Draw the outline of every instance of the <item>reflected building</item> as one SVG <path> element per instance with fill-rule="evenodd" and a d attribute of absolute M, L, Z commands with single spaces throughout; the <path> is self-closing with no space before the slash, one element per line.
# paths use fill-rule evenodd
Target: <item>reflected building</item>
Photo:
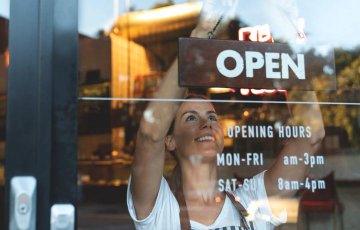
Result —
<path fill-rule="evenodd" d="M 151 98 L 166 71 L 178 55 L 178 37 L 188 37 L 195 25 L 201 9 L 201 3 L 185 3 L 145 11 L 131 12 L 119 16 L 111 31 L 98 39 L 80 37 L 80 92 L 80 96 L 87 97 L 99 97 L 112 98 L 112 101 L 79 101 L 79 159 L 99 159 L 112 159 L 114 151 L 132 155 L 134 150 L 134 143 L 139 121 L 146 106 L 146 102 L 137 102 L 130 99 L 137 98 Z M 226 103 L 215 105 L 223 123 L 224 133 L 228 124 L 245 125 L 273 125 L 277 123 L 285 123 L 290 115 L 286 105 L 268 105 L 260 103 L 250 104 Z M 282 144 L 281 140 L 275 138 L 271 139 L 239 139 L 225 138 L 226 151 L 234 152 L 248 151 L 253 152 L 266 151 L 268 158 L 263 168 L 269 166 Z M 260 101 L 265 100 L 271 100 L 286 101 L 285 93 L 275 91 L 270 93 L 257 90 L 240 91 L 236 89 L 222 89 L 212 88 L 201 91 L 212 99 L 230 99 Z M 229 37 L 236 39 L 241 22 L 234 20 L 228 33 Z M 259 168 L 253 168 L 239 173 L 243 175 L 251 175 L 260 170 Z M 224 174 L 232 174 L 232 168 L 223 168 Z M 172 167 L 170 159 L 169 172 L 171 172 Z"/>
<path fill-rule="evenodd" d="M 126 137 L 125 127 L 131 116 L 137 120 L 142 112 L 138 110 L 142 106 L 125 99 L 130 98 L 150 98 L 160 82 L 163 75 L 177 56 L 177 37 L 188 36 L 195 24 L 200 11 L 201 3 L 186 3 L 145 11 L 127 13 L 119 17 L 109 34 L 103 34 L 100 38 L 96 39 L 80 36 L 80 64 L 79 68 L 80 96 L 85 97 L 111 97 L 111 118 L 103 114 L 105 110 L 87 107 L 83 104 L 97 105 L 108 111 L 107 102 L 90 102 L 80 101 L 79 116 L 90 119 L 86 121 L 79 120 L 80 137 L 79 141 L 81 158 L 89 156 L 90 149 L 84 136 L 96 132 L 98 137 L 89 139 L 96 139 L 97 144 L 102 145 L 111 140 L 112 150 L 122 151 L 131 137 Z M 92 121 L 89 117 L 93 110 L 98 110 L 98 117 L 94 116 Z M 81 146 L 87 146 L 83 152 Z"/>

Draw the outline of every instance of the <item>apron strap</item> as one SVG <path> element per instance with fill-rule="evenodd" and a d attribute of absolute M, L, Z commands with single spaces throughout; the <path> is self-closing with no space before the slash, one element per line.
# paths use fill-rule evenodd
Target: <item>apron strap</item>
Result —
<path fill-rule="evenodd" d="M 175 197 L 179 204 L 180 210 L 179 217 L 180 215 L 180 222 L 181 230 L 191 230 L 190 221 L 188 213 L 188 211 L 182 187 L 182 185 L 180 185 L 178 189 L 175 192 Z"/>
<path fill-rule="evenodd" d="M 252 221 L 248 221 L 250 222 L 250 227 L 246 219 L 247 216 L 249 216 L 249 214 L 242 204 L 241 204 L 239 200 L 238 202 L 232 193 L 228 191 L 225 192 L 232 202 L 235 207 L 239 213 L 240 214 L 241 226 L 242 227 L 249 230 L 254 230 L 253 223 Z"/>

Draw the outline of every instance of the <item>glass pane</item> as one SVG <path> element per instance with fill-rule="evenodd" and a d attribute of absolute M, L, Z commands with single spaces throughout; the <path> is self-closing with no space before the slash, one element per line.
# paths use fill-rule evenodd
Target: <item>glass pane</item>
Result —
<path fill-rule="evenodd" d="M 102 228 L 133 229 L 137 226 L 149 229 L 177 229 L 180 225 L 179 207 L 184 207 L 181 196 L 185 199 L 191 226 L 195 229 L 221 229 L 225 227 L 253 226 L 257 229 L 312 229 L 351 228 L 360 224 L 355 215 L 360 199 L 358 195 L 360 176 L 357 164 L 360 154 L 360 88 L 359 65 L 360 43 L 357 33 L 359 3 L 354 0 L 304 2 L 294 0 L 246 1 L 107 1 L 80 1 L 79 17 L 79 113 L 78 160 L 80 199 L 78 229 L 98 229 Z M 234 203 L 240 202 L 248 214 L 239 211 L 232 203 L 232 196 L 223 192 L 231 191 L 234 196 Z M 188 87 L 186 91 L 179 89 L 178 84 Z M 213 32 L 215 39 L 208 39 L 209 32 Z M 177 39 L 191 36 L 198 39 Z"/>

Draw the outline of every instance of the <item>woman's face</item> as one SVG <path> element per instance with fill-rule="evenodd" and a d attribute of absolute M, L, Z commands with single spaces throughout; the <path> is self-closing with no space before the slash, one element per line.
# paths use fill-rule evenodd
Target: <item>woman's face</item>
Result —
<path fill-rule="evenodd" d="M 218 153 L 222 152 L 224 144 L 224 138 L 221 126 L 218 120 L 218 117 L 212 104 L 207 102 L 183 102 L 176 115 L 173 134 L 171 137 L 173 143 L 173 147 L 179 159 L 183 157 L 188 158 L 195 155 L 207 158 L 214 158 Z"/>

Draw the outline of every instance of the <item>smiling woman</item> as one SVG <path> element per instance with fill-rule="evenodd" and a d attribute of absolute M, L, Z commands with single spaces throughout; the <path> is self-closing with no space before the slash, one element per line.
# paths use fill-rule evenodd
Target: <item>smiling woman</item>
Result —
<path fill-rule="evenodd" d="M 205 98 L 200 95 L 190 95 L 186 97 L 187 101 L 182 103 L 173 122 L 172 123 L 165 141 L 167 149 L 174 157 L 177 161 L 172 177 L 172 190 L 176 191 L 179 187 L 181 183 L 181 171 L 191 171 L 191 169 L 186 169 L 188 166 L 197 167 L 203 162 L 207 162 L 216 166 L 216 161 L 215 163 L 217 153 L 221 152 L 224 146 L 224 138 L 218 118 L 218 117 L 212 104 L 207 102 L 198 102 L 199 98 Z M 189 165 L 182 161 L 189 161 Z M 197 99 L 196 102 L 191 99 Z"/>
<path fill-rule="evenodd" d="M 218 154 L 223 152 L 224 144 L 224 134 L 214 107 L 209 101 L 198 95 L 190 95 L 180 103 L 187 90 L 178 86 L 178 64 L 176 60 L 166 74 L 162 84 L 156 94 L 157 99 L 177 99 L 175 100 L 152 100 L 145 111 L 141 121 L 137 137 L 135 156 L 128 185 L 127 200 L 129 211 L 137 229 L 179 229 L 183 230 L 196 229 L 259 229 L 263 230 L 272 229 L 276 226 L 286 221 L 286 215 L 278 216 L 274 215 L 268 197 L 293 195 L 296 191 L 281 190 L 277 186 L 277 180 L 280 176 L 286 180 L 303 180 L 306 170 L 306 165 L 294 166 L 295 170 L 290 172 L 281 160 L 289 152 L 299 156 L 304 151 L 315 153 L 323 136 L 323 129 L 321 117 L 318 106 L 302 106 L 298 108 L 305 116 L 317 121 L 313 126 L 311 138 L 294 140 L 289 139 L 279 153 L 278 158 L 270 169 L 254 176 L 249 180 L 244 180 L 242 187 L 236 188 L 231 192 L 219 188 L 219 183 L 217 161 Z M 213 31 L 214 25 L 205 19 L 210 16 L 204 14 L 207 2 L 215 9 L 214 5 L 222 2 L 206 1 L 197 26 L 192 33 L 193 37 L 207 38 L 209 31 Z M 165 157 L 169 151 L 176 158 L 177 162 L 171 188 L 163 176 Z M 212 20 L 217 26 L 216 37 L 227 25 L 228 21 L 225 16 L 223 20 Z M 254 153 L 247 159 L 254 159 L 259 156 Z M 310 121 L 305 120 L 305 126 Z"/>

